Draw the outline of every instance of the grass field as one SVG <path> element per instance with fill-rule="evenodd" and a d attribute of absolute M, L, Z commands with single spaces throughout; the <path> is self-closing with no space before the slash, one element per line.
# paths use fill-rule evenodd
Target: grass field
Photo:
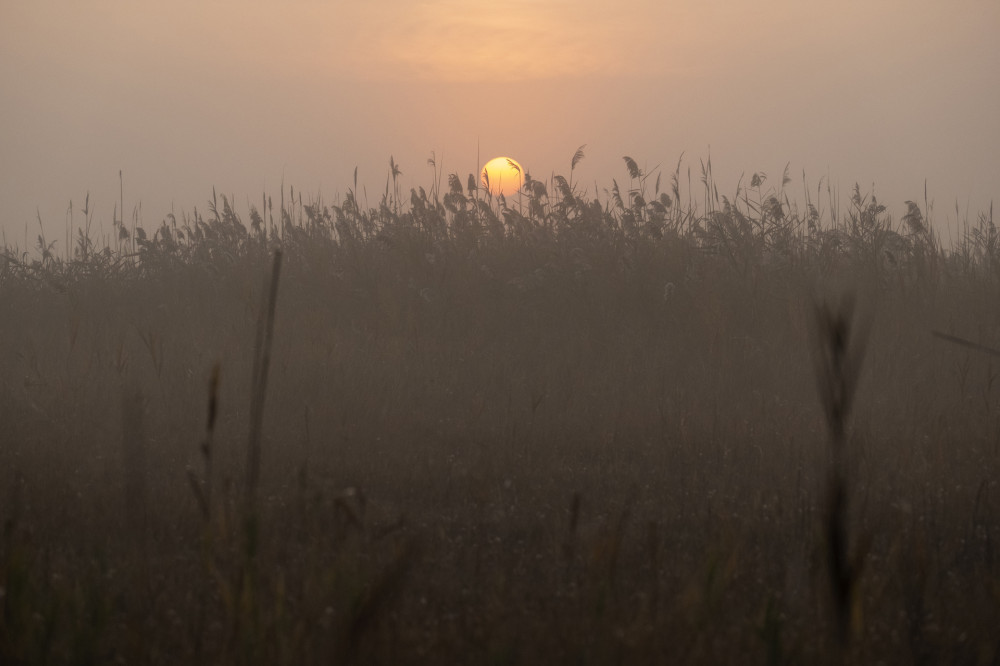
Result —
<path fill-rule="evenodd" d="M 730 198 L 719 195 L 708 163 L 694 187 L 681 174 L 645 174 L 627 158 L 627 177 L 594 199 L 568 178 L 526 182 L 522 195 L 498 201 L 455 175 L 403 199 L 392 183 L 374 207 L 350 190 L 335 206 L 286 192 L 239 217 L 227 197 L 152 230 L 114 219 L 109 237 L 96 237 L 88 212 L 71 224 L 72 255 L 40 237 L 37 248 L 5 248 L 0 264 L 0 663 L 705 663 L 997 663 L 1000 658 L 1000 403 L 1000 241 L 990 210 L 968 225 L 954 247 L 944 248 L 932 232 L 932 207 L 913 203 L 899 220 L 857 188 L 844 203 L 822 186 L 793 198 L 787 176 L 773 183 L 757 173 Z"/>

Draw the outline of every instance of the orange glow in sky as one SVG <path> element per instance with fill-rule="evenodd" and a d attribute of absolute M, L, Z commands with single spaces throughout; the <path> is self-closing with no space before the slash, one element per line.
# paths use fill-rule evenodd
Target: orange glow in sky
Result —
<path fill-rule="evenodd" d="M 517 161 L 507 157 L 498 157 L 491 160 L 484 165 L 480 176 L 483 187 L 487 188 L 495 196 L 503 194 L 506 198 L 519 191 L 523 182 L 523 169 Z"/>
<path fill-rule="evenodd" d="M 127 0 L 0 2 L 0 240 L 30 249 L 39 231 L 57 242 L 57 254 L 73 252 L 66 228 L 79 226 L 85 200 L 105 235 L 121 210 L 153 229 L 167 216 L 200 207 L 215 188 L 241 203 L 241 215 L 262 193 L 279 197 L 283 183 L 333 202 L 348 189 L 383 188 L 390 155 L 401 169 L 398 186 L 402 193 L 455 174 L 481 173 L 483 156 L 516 154 L 542 182 L 568 173 L 577 146 L 589 147 L 572 175 L 590 199 L 628 178 L 621 156 L 630 154 L 648 174 L 659 170 L 667 181 L 682 154 L 684 175 L 710 157 L 720 191 L 732 197 L 743 175 L 764 171 L 778 190 L 789 164 L 791 198 L 846 196 L 858 182 L 863 192 L 873 189 L 898 220 L 909 200 L 937 199 L 937 224 L 973 219 L 1000 198 L 1000 91 L 995 66 L 1000 60 L 1000 3 L 995 0 L 842 0 L 834 4 L 783 0 L 626 0 L 620 4 L 601 0 L 377 0 L 344 4 L 309 0 L 175 0 L 170 4 Z M 515 188 L 518 181 L 508 172 L 494 179 Z M 697 201 L 703 186 L 694 176 L 690 192 Z M 436 172 L 425 165 L 436 154 Z"/>

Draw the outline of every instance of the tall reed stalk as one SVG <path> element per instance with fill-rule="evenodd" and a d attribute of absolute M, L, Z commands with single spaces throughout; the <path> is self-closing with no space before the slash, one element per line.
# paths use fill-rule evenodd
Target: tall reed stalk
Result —
<path fill-rule="evenodd" d="M 247 465 L 246 470 L 246 504 L 248 515 L 253 513 L 259 481 L 261 431 L 270 360 L 278 286 L 282 257 L 281 249 L 275 249 L 269 289 L 263 294 L 262 308 L 258 322 L 253 368 Z"/>
<path fill-rule="evenodd" d="M 839 644 L 845 648 L 850 640 L 852 615 L 856 609 L 856 589 L 860 574 L 863 549 L 850 553 L 849 499 L 846 428 L 856 392 L 865 345 L 865 334 L 858 322 L 853 295 L 844 295 L 834 304 L 824 303 L 816 309 L 818 338 L 817 371 L 818 387 L 828 426 L 831 455 L 824 520 L 826 563 Z"/>

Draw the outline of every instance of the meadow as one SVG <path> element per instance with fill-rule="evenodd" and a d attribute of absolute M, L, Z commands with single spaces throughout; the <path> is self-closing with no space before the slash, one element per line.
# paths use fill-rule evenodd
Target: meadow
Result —
<path fill-rule="evenodd" d="M 646 174 L 628 157 L 623 178 L 599 194 L 558 175 L 502 200 L 456 174 L 402 195 L 391 176 L 372 206 L 354 184 L 334 205 L 290 189 L 238 212 L 228 196 L 148 230 L 116 213 L 107 234 L 99 234 L 88 203 L 68 224 L 63 250 L 41 235 L 35 248 L 6 247 L 0 259 L 0 653 L 1 663 L 577 663 L 985 663 L 1000 661 L 1000 488 L 1000 360 L 1000 239 L 990 210 L 969 221 L 949 248 L 934 234 L 932 205 L 910 202 L 899 219 L 858 187 L 843 197 L 823 183 L 813 187 L 754 173 L 729 196 L 720 194 L 708 164 Z"/>

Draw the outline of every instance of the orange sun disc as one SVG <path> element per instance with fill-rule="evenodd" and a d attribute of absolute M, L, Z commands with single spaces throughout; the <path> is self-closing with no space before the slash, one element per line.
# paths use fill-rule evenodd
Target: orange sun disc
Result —
<path fill-rule="evenodd" d="M 507 157 L 497 157 L 486 163 L 482 169 L 480 178 L 482 186 L 495 196 L 501 194 L 507 197 L 519 191 L 523 183 L 524 178 L 523 169 L 517 161 Z"/>

